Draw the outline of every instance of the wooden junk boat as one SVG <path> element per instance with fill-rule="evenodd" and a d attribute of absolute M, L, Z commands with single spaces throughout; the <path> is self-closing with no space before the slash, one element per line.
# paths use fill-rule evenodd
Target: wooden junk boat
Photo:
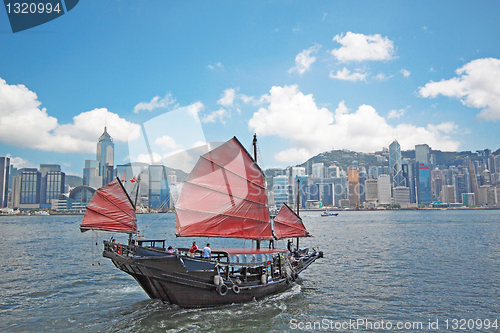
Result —
<path fill-rule="evenodd" d="M 318 258 L 323 257 L 323 252 L 314 250 L 298 250 L 298 238 L 310 236 L 298 215 L 285 204 L 274 219 L 270 219 L 263 172 L 240 142 L 235 137 L 217 148 L 201 156 L 192 171 L 186 179 L 175 209 L 176 237 L 216 237 L 255 240 L 256 248 L 247 249 L 213 249 L 209 259 L 202 258 L 201 251 L 190 253 L 188 248 L 178 248 L 175 253 L 169 253 L 165 248 L 165 240 L 143 240 L 137 237 L 137 222 L 134 205 L 118 178 L 96 191 L 88 206 L 80 228 L 82 232 L 89 230 L 102 230 L 129 234 L 129 245 L 124 245 L 105 240 L 103 256 L 110 259 L 116 267 L 133 277 L 151 298 L 188 308 L 217 306 L 228 304 L 246 302 L 285 290 L 292 285 L 300 273 Z M 274 240 L 297 238 L 297 250 L 274 248 Z M 270 248 L 261 248 L 260 243 L 265 240 L 269 240 Z M 254 136 L 254 152 L 256 140 Z"/>

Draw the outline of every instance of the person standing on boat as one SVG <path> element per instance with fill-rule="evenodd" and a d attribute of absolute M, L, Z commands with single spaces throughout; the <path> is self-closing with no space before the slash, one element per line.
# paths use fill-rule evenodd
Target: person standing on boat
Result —
<path fill-rule="evenodd" d="M 203 258 L 208 258 L 208 260 L 211 256 L 211 252 L 210 245 L 208 242 L 206 246 L 202 251 L 203 251 Z"/>
<path fill-rule="evenodd" d="M 198 248 L 196 244 L 196 242 L 193 242 L 193 244 L 189 251 L 190 252 L 190 256 L 193 257 L 195 256 L 195 252 L 199 249 Z"/>

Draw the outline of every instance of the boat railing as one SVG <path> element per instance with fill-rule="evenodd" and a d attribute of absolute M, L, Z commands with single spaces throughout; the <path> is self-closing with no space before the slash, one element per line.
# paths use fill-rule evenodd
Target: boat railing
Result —
<path fill-rule="evenodd" d="M 193 253 L 190 252 L 190 249 L 186 248 L 176 248 L 177 254 L 178 254 L 182 256 L 186 256 L 191 258 L 210 261 L 216 261 L 219 263 L 226 263 L 228 262 L 228 258 L 227 253 L 220 251 L 213 251 L 211 252 L 211 256 L 208 260 L 208 258 L 203 258 L 203 253 L 201 250 L 197 250 Z"/>
<path fill-rule="evenodd" d="M 104 241 L 104 251 L 113 252 L 117 253 L 118 254 L 126 256 L 134 256 L 135 254 L 135 247 L 132 247 L 124 244 L 112 242 L 110 241 Z"/>

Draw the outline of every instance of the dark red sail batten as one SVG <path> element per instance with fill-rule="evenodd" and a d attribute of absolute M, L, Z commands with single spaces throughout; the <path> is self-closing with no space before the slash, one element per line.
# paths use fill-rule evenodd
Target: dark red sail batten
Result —
<path fill-rule="evenodd" d="M 309 233 L 302 222 L 302 219 L 287 205 L 283 203 L 282 207 L 277 215 L 274 219 L 274 234 L 277 239 L 289 238 L 304 237 L 312 237 Z"/>
<path fill-rule="evenodd" d="M 194 236 L 257 239 L 272 239 L 272 233 L 270 221 L 263 173 L 237 139 L 233 138 L 217 148 L 200 157 L 196 165 L 184 183 L 180 197 L 176 205 L 176 235 L 190 237 Z"/>
<path fill-rule="evenodd" d="M 97 190 L 91 200 L 88 204 L 86 210 L 80 229 L 83 232 L 90 230 L 100 230 L 113 232 L 132 233 L 137 233 L 137 224 L 135 210 L 127 194 L 120 183 L 116 179 L 105 186 Z"/>

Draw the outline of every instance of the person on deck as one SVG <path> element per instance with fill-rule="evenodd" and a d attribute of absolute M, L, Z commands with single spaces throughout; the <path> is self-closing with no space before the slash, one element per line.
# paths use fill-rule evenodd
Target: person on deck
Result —
<path fill-rule="evenodd" d="M 174 249 L 172 246 L 169 246 L 167 249 L 167 253 L 169 253 L 173 254 L 175 250 Z"/>
<path fill-rule="evenodd" d="M 193 257 L 195 256 L 195 252 L 199 249 L 198 248 L 196 244 L 196 242 L 193 242 L 193 244 L 189 251 L 190 252 L 190 256 Z"/>
<path fill-rule="evenodd" d="M 208 260 L 211 256 L 211 253 L 210 244 L 208 243 L 204 249 L 203 247 L 203 258 L 208 258 Z"/>

